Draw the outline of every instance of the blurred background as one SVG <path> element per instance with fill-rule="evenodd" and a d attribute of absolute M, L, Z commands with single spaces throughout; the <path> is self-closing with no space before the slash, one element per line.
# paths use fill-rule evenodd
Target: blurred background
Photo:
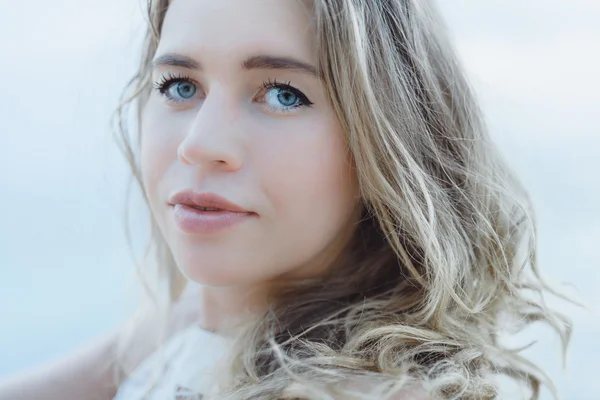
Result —
<path fill-rule="evenodd" d="M 137 298 L 132 257 L 126 243 L 122 219 L 128 170 L 111 138 L 109 120 L 122 89 L 134 71 L 143 27 L 140 0 L 0 1 L 0 378 L 61 355 L 118 325 L 134 310 Z M 587 306 L 587 310 L 555 302 L 574 322 L 574 332 L 565 370 L 561 366 L 559 339 L 535 327 L 524 335 L 539 342 L 527 352 L 547 369 L 565 399 L 599 399 L 595 370 L 600 351 L 600 266 L 598 249 L 600 238 L 600 129 L 597 120 L 600 103 L 600 2 L 596 0 L 438 0 L 464 63 L 479 94 L 494 139 L 528 187 L 538 211 L 540 267 L 550 282 Z M 144 208 L 137 192 L 132 193 L 134 255 L 146 239 Z M 544 391 L 543 400 L 551 397 Z"/>

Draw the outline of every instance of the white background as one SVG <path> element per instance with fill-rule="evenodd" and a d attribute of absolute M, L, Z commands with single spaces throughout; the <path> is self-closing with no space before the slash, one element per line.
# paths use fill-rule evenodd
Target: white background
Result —
<path fill-rule="evenodd" d="M 115 326 L 133 310 L 135 302 L 131 256 L 126 245 L 121 215 L 127 170 L 110 138 L 109 119 L 124 84 L 134 71 L 142 22 L 140 8 L 136 0 L 94 0 L 18 1 L 0 0 L 0 376 L 17 372 L 60 355 Z M 572 283 L 577 288 L 565 287 L 567 293 L 588 305 L 588 310 L 561 306 L 576 324 L 566 372 L 561 370 L 558 339 L 534 328 L 528 335 L 540 341 L 529 353 L 550 371 L 565 399 L 599 399 L 600 392 L 596 383 L 600 330 L 600 264 L 598 254 L 600 235 L 600 130 L 597 118 L 600 101 L 600 1 L 592 0 L 439 0 L 462 58 L 479 93 L 494 138 L 528 187 L 538 210 L 540 265 L 552 284 Z M 143 209 L 138 214 L 138 238 L 143 236 Z"/>

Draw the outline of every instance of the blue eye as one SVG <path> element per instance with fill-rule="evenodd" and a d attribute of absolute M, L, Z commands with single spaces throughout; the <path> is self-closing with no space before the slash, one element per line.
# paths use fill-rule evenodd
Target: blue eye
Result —
<path fill-rule="evenodd" d="M 171 98 L 179 96 L 182 98 L 187 99 L 192 98 L 196 92 L 196 86 L 190 82 L 181 81 L 179 82 L 175 82 L 169 86 L 166 90 Z"/>
<path fill-rule="evenodd" d="M 189 78 L 183 75 L 177 76 L 170 74 L 169 77 L 161 77 L 160 81 L 155 83 L 153 86 L 158 92 L 169 100 L 175 102 L 181 102 L 193 98 L 197 91 L 197 86 L 195 82 Z"/>
<path fill-rule="evenodd" d="M 291 107 L 296 105 L 299 101 L 299 97 L 295 94 L 289 90 L 278 88 L 273 88 L 268 91 L 266 95 L 266 99 L 269 104 L 276 107 L 278 103 L 286 107 Z"/>
<path fill-rule="evenodd" d="M 266 103 L 273 112 L 288 112 L 304 106 L 311 106 L 313 103 L 299 90 L 287 84 L 283 84 L 269 81 L 264 83 L 263 87 L 266 92 L 264 95 L 264 103 Z"/>

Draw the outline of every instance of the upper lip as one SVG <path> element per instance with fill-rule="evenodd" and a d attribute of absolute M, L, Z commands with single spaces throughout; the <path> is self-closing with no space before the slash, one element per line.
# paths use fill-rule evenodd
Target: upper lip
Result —
<path fill-rule="evenodd" d="M 226 211 L 250 213 L 252 211 L 247 210 L 223 197 L 213 193 L 198 193 L 192 190 L 185 190 L 177 193 L 170 197 L 169 202 L 170 205 L 180 204 L 208 208 L 215 208 Z"/>

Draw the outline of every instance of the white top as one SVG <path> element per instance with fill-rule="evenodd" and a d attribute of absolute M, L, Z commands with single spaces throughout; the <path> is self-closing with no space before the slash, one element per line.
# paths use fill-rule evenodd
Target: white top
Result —
<path fill-rule="evenodd" d="M 225 356 L 227 348 L 227 340 L 223 337 L 194 325 L 187 328 L 171 338 L 165 345 L 163 351 L 157 351 L 143 361 L 121 385 L 113 400 L 140 400 L 144 399 L 169 400 L 175 400 L 183 398 L 193 400 L 202 398 L 201 393 L 208 394 L 210 389 L 209 385 L 216 380 L 212 376 L 214 366 Z"/>

